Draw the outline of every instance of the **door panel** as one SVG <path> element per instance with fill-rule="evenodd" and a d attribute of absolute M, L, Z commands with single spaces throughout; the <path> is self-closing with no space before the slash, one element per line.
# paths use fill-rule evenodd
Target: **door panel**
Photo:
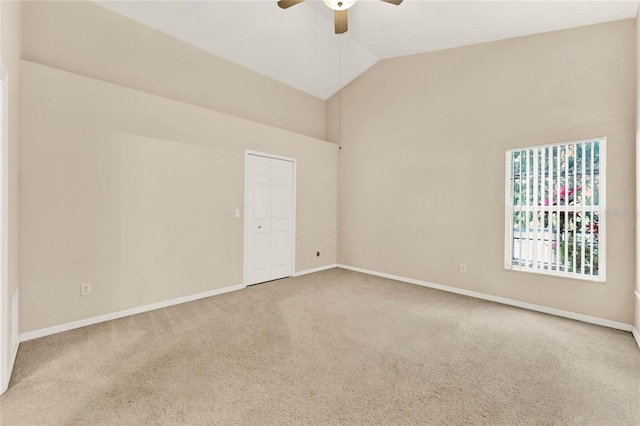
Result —
<path fill-rule="evenodd" d="M 272 220 L 277 221 L 287 220 L 289 217 L 288 209 L 290 209 L 290 206 L 288 202 L 289 194 L 287 193 L 289 189 L 286 185 L 273 185 L 272 190 Z"/>
<path fill-rule="evenodd" d="M 252 236 L 252 246 L 253 259 L 252 272 L 256 273 L 265 272 L 270 275 L 271 260 L 270 253 L 271 239 L 269 233 L 254 233 Z"/>
<path fill-rule="evenodd" d="M 247 193 L 248 206 L 245 206 L 247 213 L 247 222 L 246 227 L 248 248 L 245 252 L 247 256 L 245 267 L 245 281 L 247 285 L 270 280 L 271 274 L 271 238 L 270 234 L 271 214 L 271 164 L 270 159 L 257 156 L 248 156 L 247 163 L 248 195 Z"/>
<path fill-rule="evenodd" d="M 252 216 L 254 220 L 263 220 L 267 221 L 269 218 L 269 211 L 270 207 L 269 196 L 269 188 L 268 183 L 253 183 L 253 207 Z"/>
<path fill-rule="evenodd" d="M 272 217 L 272 279 L 274 279 L 290 276 L 292 271 L 293 246 L 292 242 L 293 228 L 293 163 L 288 161 L 274 160 L 272 171 L 272 203 L 271 207 Z"/>
<path fill-rule="evenodd" d="M 288 250 L 289 242 L 289 232 L 272 232 L 272 267 L 280 267 L 289 265 L 289 254 Z"/>
<path fill-rule="evenodd" d="M 294 212 L 293 197 L 293 189 L 294 172 L 293 162 L 249 154 L 247 158 L 246 166 L 247 170 L 246 199 L 246 242 L 247 246 L 245 252 L 245 284 L 248 285 L 280 278 L 291 276 L 293 271 L 293 216 Z"/>

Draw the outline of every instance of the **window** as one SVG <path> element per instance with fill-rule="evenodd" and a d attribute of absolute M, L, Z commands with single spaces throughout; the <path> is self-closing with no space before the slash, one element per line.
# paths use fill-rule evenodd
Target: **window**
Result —
<path fill-rule="evenodd" d="M 598 138 L 565 143 L 507 150 L 506 159 L 506 215 L 505 268 L 510 269 L 605 282 L 605 190 L 606 138 Z"/>

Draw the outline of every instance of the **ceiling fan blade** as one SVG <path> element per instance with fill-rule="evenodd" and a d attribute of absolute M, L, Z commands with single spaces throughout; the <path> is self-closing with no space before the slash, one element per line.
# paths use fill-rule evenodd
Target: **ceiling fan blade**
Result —
<path fill-rule="evenodd" d="M 304 1 L 305 0 L 279 0 L 277 3 L 280 8 L 285 9 L 300 3 Z"/>
<path fill-rule="evenodd" d="M 396 5 L 400 5 L 401 4 L 403 0 L 381 0 L 381 1 L 392 4 Z"/>
<path fill-rule="evenodd" d="M 334 11 L 335 30 L 335 34 L 341 34 L 347 32 L 348 28 L 348 10 L 342 10 L 340 11 Z"/>

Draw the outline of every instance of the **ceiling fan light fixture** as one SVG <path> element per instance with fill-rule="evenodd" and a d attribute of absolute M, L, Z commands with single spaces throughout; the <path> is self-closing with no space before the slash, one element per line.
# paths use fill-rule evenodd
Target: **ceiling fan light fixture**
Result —
<path fill-rule="evenodd" d="M 354 5 L 357 0 L 322 0 L 325 5 L 333 10 L 337 11 L 341 11 L 346 10 L 352 6 Z"/>

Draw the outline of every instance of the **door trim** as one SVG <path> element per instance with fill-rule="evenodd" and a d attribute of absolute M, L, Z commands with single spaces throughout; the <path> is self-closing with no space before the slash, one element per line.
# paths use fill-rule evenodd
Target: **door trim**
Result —
<path fill-rule="evenodd" d="M 292 204 L 292 233 L 291 240 L 292 254 L 290 276 L 294 276 L 295 272 L 296 248 L 296 233 L 297 227 L 296 222 L 297 202 L 296 198 L 297 190 L 297 160 L 294 158 L 246 149 L 244 156 L 244 179 L 243 234 L 243 285 L 247 287 L 247 267 L 248 255 L 247 257 L 249 231 L 248 230 L 248 215 L 247 206 L 249 205 L 248 194 L 248 185 L 249 181 L 248 170 L 248 162 L 249 156 L 256 156 L 280 160 L 289 161 L 293 163 Z"/>
<path fill-rule="evenodd" d="M 0 357 L 0 395 L 7 390 L 15 357 L 9 354 L 10 348 L 13 344 L 10 340 L 8 322 L 14 318 L 10 311 L 7 267 L 8 267 L 8 191 L 8 132 L 9 126 L 8 113 L 9 77 L 4 63 L 0 57 L 0 83 L 2 92 L 0 110 L 2 125 L 0 125 L 0 242 Z"/>

